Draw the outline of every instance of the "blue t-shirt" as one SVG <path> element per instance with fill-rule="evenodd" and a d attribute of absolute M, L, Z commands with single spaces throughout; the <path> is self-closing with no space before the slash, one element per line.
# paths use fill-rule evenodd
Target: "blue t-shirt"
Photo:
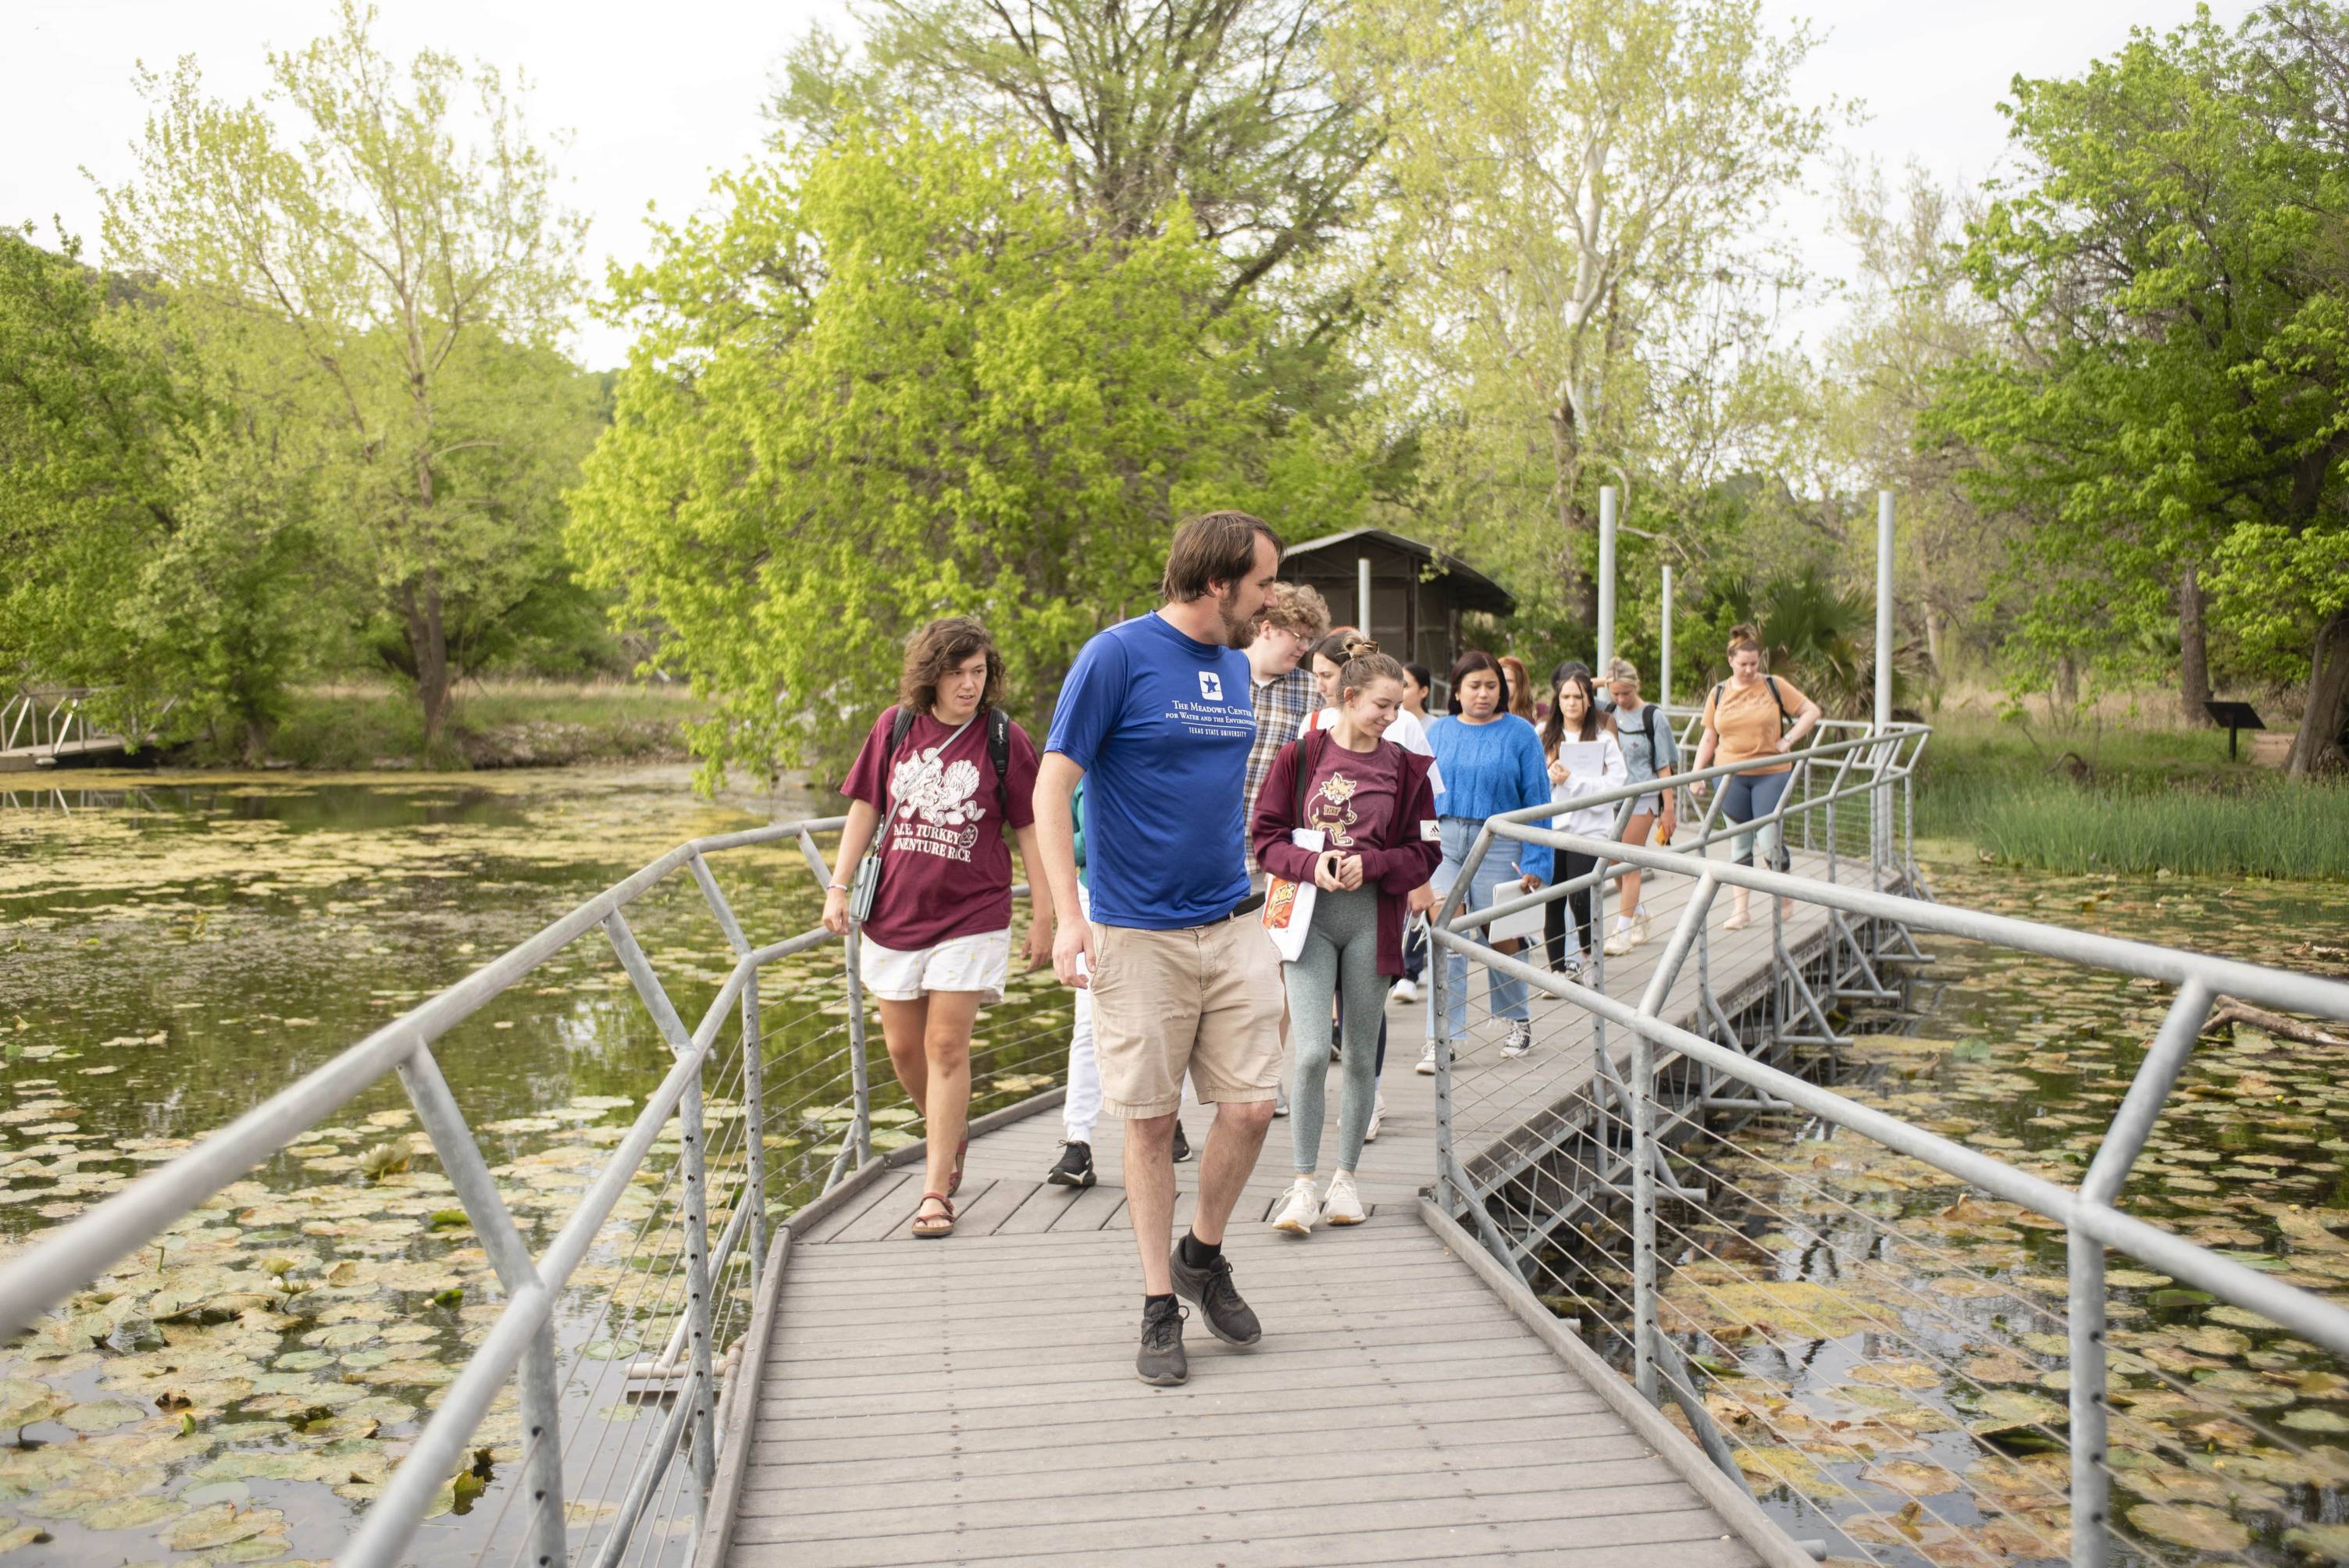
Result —
<path fill-rule="evenodd" d="M 1238 650 L 1196 642 L 1151 613 L 1094 635 L 1082 649 L 1061 687 L 1045 749 L 1064 755 L 1086 771 L 1086 875 L 1095 920 L 1106 925 L 1162 930 L 1188 928 L 1225 915 L 1248 893 L 1243 809 L 1247 763 L 1256 734 L 1249 663 Z"/>

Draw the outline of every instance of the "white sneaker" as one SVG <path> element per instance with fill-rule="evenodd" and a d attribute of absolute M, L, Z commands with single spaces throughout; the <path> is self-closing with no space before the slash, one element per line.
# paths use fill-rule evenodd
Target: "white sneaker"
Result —
<path fill-rule="evenodd" d="M 1422 1076 L 1433 1076 L 1436 1070 L 1436 1047 L 1432 1042 L 1424 1047 L 1423 1053 L 1415 1068 L 1415 1072 Z"/>
<path fill-rule="evenodd" d="M 1351 1172 L 1340 1171 L 1333 1174 L 1326 1199 L 1320 1210 L 1320 1216 L 1325 1222 L 1333 1226 L 1360 1224 L 1366 1219 Z"/>
<path fill-rule="evenodd" d="M 1365 1132 L 1365 1143 L 1375 1141 L 1382 1126 L 1386 1108 L 1381 1091 L 1375 1096 L 1373 1110 Z"/>
<path fill-rule="evenodd" d="M 1300 1176 L 1296 1178 L 1271 1222 L 1271 1228 L 1302 1237 L 1309 1234 L 1319 1210 L 1313 1177 Z"/>
<path fill-rule="evenodd" d="M 1606 941 L 1603 951 L 1607 956 L 1620 956 L 1630 954 L 1639 943 L 1635 923 L 1619 920 Z"/>
<path fill-rule="evenodd" d="M 1512 1022 L 1501 1049 L 1501 1055 L 1506 1057 L 1520 1057 L 1529 1053 L 1532 1044 L 1532 1039 L 1529 1021 L 1518 1020 Z"/>
<path fill-rule="evenodd" d="M 1635 912 L 1635 923 L 1633 946 L 1643 945 L 1651 939 L 1651 919 L 1643 905 Z"/>
<path fill-rule="evenodd" d="M 1398 980 L 1391 990 L 1390 999 L 1406 1004 L 1415 1004 L 1420 998 L 1420 991 L 1416 983 L 1408 977 Z"/>

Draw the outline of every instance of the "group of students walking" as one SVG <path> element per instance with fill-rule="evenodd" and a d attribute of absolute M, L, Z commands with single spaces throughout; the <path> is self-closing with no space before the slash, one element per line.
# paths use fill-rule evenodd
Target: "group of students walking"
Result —
<path fill-rule="evenodd" d="M 1086 644 L 1064 681 L 1043 749 L 1001 711 L 1002 660 L 982 625 L 964 616 L 931 622 L 909 642 L 896 703 L 878 716 L 842 789 L 852 801 L 823 916 L 830 930 L 859 933 L 862 983 L 877 1003 L 892 1066 L 927 1130 L 927 1161 L 914 1234 L 950 1235 L 967 1150 L 970 1034 L 978 1009 L 1003 998 L 1011 951 L 1011 837 L 1030 873 L 1030 968 L 1048 963 L 1076 995 L 1061 1154 L 1048 1180 L 1073 1189 L 1093 1184 L 1092 1128 L 1104 1112 L 1124 1121 L 1123 1171 L 1145 1289 L 1136 1376 L 1160 1386 L 1185 1379 L 1183 1300 L 1220 1340 L 1251 1346 L 1262 1334 L 1222 1252 L 1226 1224 L 1277 1114 L 1288 1113 L 1294 1178 L 1271 1222 L 1295 1236 L 1365 1218 L 1355 1172 L 1381 1120 L 1386 1003 L 1427 957 L 1421 918 L 1460 882 L 1472 847 L 1491 816 L 1550 807 L 1565 830 L 1611 837 L 1618 807 L 1588 798 L 1655 782 L 1634 804 L 1626 836 L 1671 838 L 1677 748 L 1631 665 L 1615 660 L 1603 688 L 1579 663 L 1558 665 L 1542 709 L 1532 709 L 1522 664 L 1472 650 L 1449 671 L 1447 713 L 1430 717 L 1431 672 L 1397 662 L 1355 628 L 1331 628 L 1318 593 L 1278 580 L 1282 543 L 1268 523 L 1241 511 L 1188 518 L 1173 536 L 1158 610 L 1108 628 Z M 1733 676 L 1709 696 L 1697 765 L 1761 761 L 1731 778 L 1722 810 L 1739 823 L 1775 812 L 1790 763 L 1779 757 L 1816 726 L 1819 709 L 1789 684 L 1763 675 L 1750 634 L 1733 648 Z M 1471 908 L 1592 872 L 1593 858 L 1522 843 L 1487 852 L 1461 895 Z M 1595 959 L 1597 896 L 1588 886 L 1547 905 L 1550 965 L 1575 974 Z M 1192 1153 L 1178 1118 L 1185 1091 L 1210 1109 L 1191 1224 L 1171 1248 L 1174 1163 Z M 1521 1057 L 1534 1046 L 1524 984 L 1488 971 L 1492 1014 L 1508 1023 L 1502 1054 Z M 1466 1027 L 1465 958 L 1448 953 L 1445 1016 L 1431 1017 L 1420 1072 L 1434 1070 L 1436 1028 L 1456 1040 Z M 1651 937 L 1637 873 L 1625 873 L 1606 953 L 1627 953 Z M 1331 1062 L 1340 1077 L 1336 1142 L 1322 1180 Z"/>

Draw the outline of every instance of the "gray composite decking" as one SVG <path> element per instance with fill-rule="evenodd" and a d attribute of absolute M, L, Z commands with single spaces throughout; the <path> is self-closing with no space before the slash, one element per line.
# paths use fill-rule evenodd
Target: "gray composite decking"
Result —
<path fill-rule="evenodd" d="M 1418 1195 L 1434 1167 L 1433 1078 L 1415 1075 L 1425 1004 L 1390 1006 L 1385 1127 L 1359 1171 L 1370 1222 L 1296 1240 L 1263 1223 L 1290 1174 L 1288 1123 L 1277 1120 L 1226 1235 L 1237 1283 L 1266 1325 L 1260 1346 L 1237 1351 L 1189 1323 L 1190 1382 L 1163 1390 L 1133 1378 L 1141 1276 L 1120 1171 L 1120 1126 L 1105 1118 L 1094 1138 L 1101 1185 L 1080 1193 L 1041 1183 L 1061 1138 L 1056 1108 L 984 1132 L 972 1142 L 956 1234 L 918 1242 L 905 1229 L 921 1191 L 917 1167 L 886 1172 L 794 1233 L 774 1282 L 760 1383 L 737 1438 L 749 1439 L 726 1557 L 746 1568 L 955 1563 L 1303 1564 L 1537 1561 L 1609 1568 L 1677 1564 L 1734 1568 L 1765 1560 L 1654 1446 L 1679 1439 L 1635 1429 L 1422 1219 Z M 1483 1020 L 1480 980 L 1472 1041 L 1457 1054 L 1456 1143 L 1464 1159 L 1587 1085 L 1592 1068 L 1588 1015 L 1536 996 L 1537 1049 L 1515 1062 L 1497 1057 L 1498 1030 Z M 1724 1001 L 1761 975 L 1770 951 L 1769 920 L 1728 934 L 1724 892 L 1710 921 L 1713 985 Z M 1651 893 L 1656 939 L 1609 968 L 1608 992 L 1637 999 L 1692 885 L 1680 879 Z M 1817 935 L 1826 917 L 1805 906 L 1785 929 L 1790 950 Z M 1177 1232 L 1186 1222 L 1197 1166 L 1178 1167 Z M 1665 1011 L 1685 1017 L 1695 999 L 1692 962 Z M 1335 1148 L 1337 1079 L 1332 1074 L 1322 1169 Z M 1185 1107 L 1193 1143 L 1206 1141 L 1208 1112 Z M 1824 859 L 1798 856 L 1797 871 L 1817 875 Z"/>

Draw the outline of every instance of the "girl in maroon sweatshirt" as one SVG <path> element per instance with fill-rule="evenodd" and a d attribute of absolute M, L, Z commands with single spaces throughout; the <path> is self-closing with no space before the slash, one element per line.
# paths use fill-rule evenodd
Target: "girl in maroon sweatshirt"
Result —
<path fill-rule="evenodd" d="M 1257 798 L 1250 831 L 1257 860 L 1270 874 L 1318 889 L 1302 954 L 1284 967 L 1296 1060 L 1290 1119 L 1297 1178 L 1273 1221 L 1276 1229 L 1304 1236 L 1317 1217 L 1331 1224 L 1359 1223 L 1364 1216 L 1353 1179 L 1374 1105 L 1377 1033 L 1389 985 L 1404 972 L 1402 952 L 1407 895 L 1428 881 L 1441 859 L 1441 833 L 1428 776 L 1431 761 L 1382 738 L 1402 706 L 1404 672 L 1366 638 L 1350 641 L 1340 679 L 1340 716 L 1334 725 L 1283 747 Z M 1317 1199 L 1316 1180 L 1331 1047 L 1333 999 L 1342 992 L 1346 1018 L 1338 1163 L 1324 1202 Z M 1319 851 L 1298 846 L 1290 835 L 1299 827 L 1322 835 Z"/>

